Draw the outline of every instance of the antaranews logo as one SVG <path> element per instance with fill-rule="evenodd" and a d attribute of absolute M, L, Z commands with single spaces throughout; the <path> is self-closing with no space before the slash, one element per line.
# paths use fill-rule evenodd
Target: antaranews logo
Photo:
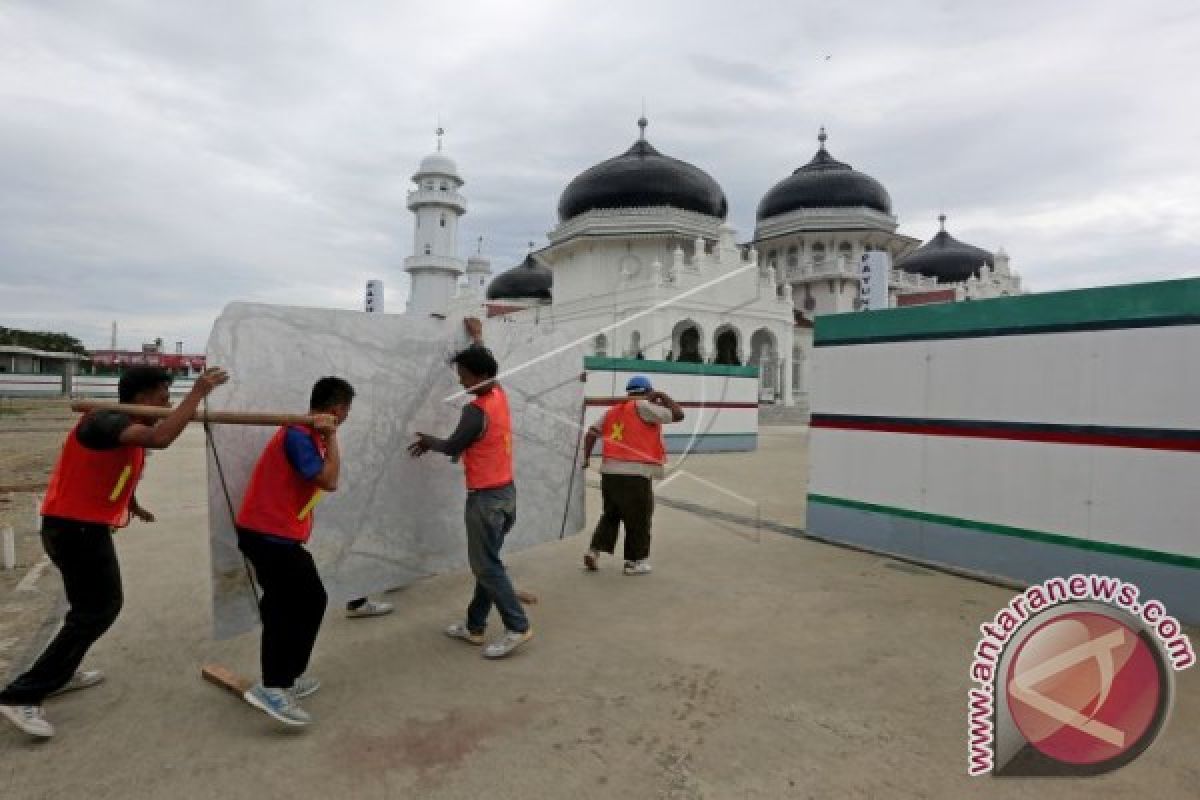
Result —
<path fill-rule="evenodd" d="M 974 685 L 968 692 L 968 773 L 973 776 L 1094 775 L 1112 771 L 1134 760 L 1152 744 L 1165 726 L 1173 700 L 1174 674 L 1196 663 L 1195 651 L 1180 624 L 1157 599 L 1139 603 L 1139 587 L 1114 577 L 1076 574 L 1066 578 L 1056 577 L 1027 588 L 980 628 L 982 636 L 975 650 L 970 673 Z"/>

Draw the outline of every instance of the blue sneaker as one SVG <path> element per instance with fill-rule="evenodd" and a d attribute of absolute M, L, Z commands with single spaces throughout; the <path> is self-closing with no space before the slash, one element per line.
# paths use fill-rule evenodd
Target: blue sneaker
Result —
<path fill-rule="evenodd" d="M 276 720 L 291 726 L 305 726 L 311 722 L 311 716 L 296 703 L 291 691 L 282 689 L 265 687 L 260 683 L 256 683 L 251 689 L 247 690 L 243 696 L 247 702 L 263 711 Z"/>

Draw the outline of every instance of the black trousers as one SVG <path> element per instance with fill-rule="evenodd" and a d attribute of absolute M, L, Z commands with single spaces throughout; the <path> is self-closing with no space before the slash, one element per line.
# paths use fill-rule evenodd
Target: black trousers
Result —
<path fill-rule="evenodd" d="M 311 554 L 299 542 L 288 542 L 243 529 L 238 529 L 238 546 L 252 566 L 261 591 L 260 610 L 262 624 L 261 655 L 262 683 L 269 688 L 289 688 L 307 668 L 323 618 L 327 602 L 327 596 Z"/>
<path fill-rule="evenodd" d="M 602 474 L 601 481 L 603 508 L 591 541 L 591 549 L 613 554 L 621 523 L 625 528 L 624 555 L 625 561 L 636 561 L 645 559 L 649 556 L 654 500 L 652 480 L 643 476 Z"/>
<path fill-rule="evenodd" d="M 65 685 L 79 667 L 89 649 L 111 626 L 122 608 L 123 596 L 120 572 L 111 531 L 107 526 L 56 518 L 44 518 L 41 533 L 44 550 L 61 574 L 69 607 L 61 629 L 34 664 L 0 693 L 0 705 L 39 705 L 49 694 Z"/>

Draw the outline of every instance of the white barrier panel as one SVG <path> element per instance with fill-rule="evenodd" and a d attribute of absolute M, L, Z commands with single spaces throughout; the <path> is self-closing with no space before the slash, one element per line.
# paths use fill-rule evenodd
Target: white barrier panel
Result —
<path fill-rule="evenodd" d="M 1200 540 L 1195 527 L 1200 505 L 1200 371 L 1185 367 L 1200 349 L 1200 280 L 1186 280 L 817 318 L 815 340 L 808 530 L 817 535 L 1031 582 L 1074 572 L 1100 572 L 1136 582 L 1193 622 L 1200 621 Z"/>

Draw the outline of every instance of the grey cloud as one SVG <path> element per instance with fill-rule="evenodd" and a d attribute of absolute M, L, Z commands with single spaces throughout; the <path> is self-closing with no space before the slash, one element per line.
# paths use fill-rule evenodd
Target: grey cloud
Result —
<path fill-rule="evenodd" d="M 1194 144 L 1200 115 L 1188 102 L 1200 21 L 1187 0 L 1139 9 L 1118 2 L 971 4 L 901 1 L 865 9 L 815 2 L 717 3 L 499 4 L 462 2 L 427 8 L 376 0 L 352 3 L 219 2 L 181 5 L 146 1 L 104 3 L 9 3 L 0 22 L 0 320 L 77 331 L 95 345 L 107 339 L 107 320 L 118 317 L 129 334 L 202 346 L 212 317 L 231 299 L 358 306 L 365 279 L 384 278 L 392 310 L 402 308 L 406 279 L 400 267 L 411 246 L 411 217 L 403 205 L 412 170 L 431 146 L 438 115 L 449 130 L 446 147 L 463 169 L 470 209 L 460 228 L 464 250 L 481 234 L 496 272 L 514 265 L 554 225 L 558 195 L 574 174 L 629 147 L 644 95 L 656 147 L 710 171 L 729 195 L 732 224 L 748 239 L 761 194 L 813 155 L 817 126 L 828 125 L 832 153 L 882 181 L 893 197 L 903 233 L 926 237 L 944 207 L 956 236 L 989 248 L 1003 244 L 1038 289 L 1188 274 L 1188 218 L 1200 205 Z"/>

